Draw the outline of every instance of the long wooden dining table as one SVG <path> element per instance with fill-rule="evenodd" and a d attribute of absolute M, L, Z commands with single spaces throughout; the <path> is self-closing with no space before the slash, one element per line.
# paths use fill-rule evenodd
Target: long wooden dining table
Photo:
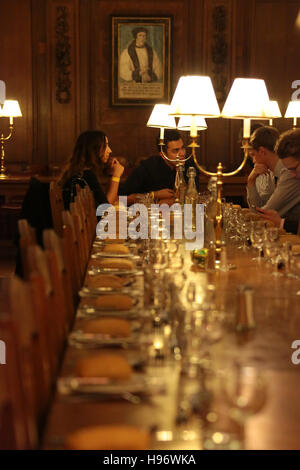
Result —
<path fill-rule="evenodd" d="M 255 414 L 247 418 L 245 424 L 243 448 L 251 450 L 256 449 L 300 449 L 300 365 L 292 363 L 292 342 L 300 338 L 300 320 L 299 301 L 300 281 L 286 276 L 272 276 L 273 266 L 262 259 L 260 262 L 251 260 L 255 254 L 254 249 L 238 250 L 236 244 L 232 243 L 227 245 L 227 255 L 232 269 L 226 271 L 206 272 L 192 263 L 190 253 L 185 251 L 184 270 L 198 286 L 214 285 L 216 290 L 216 306 L 223 313 L 226 325 L 221 340 L 210 346 L 211 355 L 217 358 L 228 357 L 236 358 L 246 364 L 259 368 L 266 382 L 267 389 L 265 405 Z M 50 409 L 43 437 L 42 449 L 63 449 L 66 436 L 80 428 L 97 425 L 118 424 L 127 424 L 151 430 L 154 437 L 150 449 L 186 449 L 199 450 L 203 449 L 203 417 L 196 414 L 182 423 L 178 423 L 178 385 L 182 378 L 180 361 L 172 356 L 165 360 L 147 364 L 141 373 L 158 375 L 165 379 L 165 390 L 161 393 L 143 397 L 135 402 L 118 397 L 103 396 L 89 398 L 73 395 L 62 395 L 57 391 Z M 242 284 L 253 288 L 253 307 L 255 327 L 241 332 L 236 330 L 236 319 L 239 312 L 239 288 Z M 67 345 L 60 373 L 60 378 L 72 375 L 77 360 L 92 352 Z M 80 320 L 76 319 L 74 326 L 75 331 Z M 124 354 L 128 354 L 128 349 L 123 349 Z"/>

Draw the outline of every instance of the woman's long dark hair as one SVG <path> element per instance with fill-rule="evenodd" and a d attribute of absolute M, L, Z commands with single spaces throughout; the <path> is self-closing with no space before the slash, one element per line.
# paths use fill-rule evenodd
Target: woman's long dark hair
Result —
<path fill-rule="evenodd" d="M 104 132 L 100 131 L 85 131 L 78 136 L 78 137 L 71 157 L 67 163 L 58 179 L 58 183 L 63 187 L 66 181 L 75 176 L 82 177 L 84 169 L 89 169 L 93 171 L 98 178 L 101 176 L 104 166 L 99 155 L 102 155 L 106 148 L 106 136 Z"/>

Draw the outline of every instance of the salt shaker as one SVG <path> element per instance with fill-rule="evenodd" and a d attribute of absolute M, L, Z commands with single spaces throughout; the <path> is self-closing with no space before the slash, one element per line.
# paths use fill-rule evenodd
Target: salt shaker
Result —
<path fill-rule="evenodd" d="M 207 252 L 207 255 L 205 261 L 205 271 L 210 272 L 214 272 L 215 270 L 215 260 L 216 262 L 215 253 L 215 248 L 216 250 L 215 244 L 214 242 L 210 242 Z"/>
<path fill-rule="evenodd" d="M 239 303 L 237 315 L 236 326 L 236 331 L 242 331 L 254 328 L 255 326 L 253 307 L 253 287 L 246 285 L 242 285 L 238 287 L 239 291 Z"/>

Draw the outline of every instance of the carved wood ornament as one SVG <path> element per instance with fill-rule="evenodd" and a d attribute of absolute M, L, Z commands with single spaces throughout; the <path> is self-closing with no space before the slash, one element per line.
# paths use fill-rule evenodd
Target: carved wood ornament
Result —
<path fill-rule="evenodd" d="M 212 39 L 211 52 L 213 67 L 212 66 L 214 88 L 216 92 L 217 97 L 220 102 L 225 102 L 226 96 L 226 91 L 227 79 L 225 71 L 228 55 L 228 45 L 226 41 L 227 15 L 226 9 L 224 5 L 218 5 L 214 7 L 212 16 L 213 26 Z"/>
<path fill-rule="evenodd" d="M 69 25 L 68 21 L 69 13 L 67 6 L 57 6 L 56 11 L 55 36 L 55 53 L 56 75 L 56 100 L 61 104 L 65 104 L 71 102 L 71 85 L 72 83 L 70 77 L 71 53 L 71 49 L 69 31 Z"/>

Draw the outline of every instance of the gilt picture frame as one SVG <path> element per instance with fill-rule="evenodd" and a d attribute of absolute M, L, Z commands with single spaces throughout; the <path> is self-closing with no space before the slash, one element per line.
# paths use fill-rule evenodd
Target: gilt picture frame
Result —
<path fill-rule="evenodd" d="M 116 106 L 141 106 L 152 105 L 156 103 L 169 103 L 170 97 L 171 71 L 172 18 L 172 16 L 153 17 L 119 16 L 111 16 L 112 38 L 112 88 L 111 105 Z"/>

